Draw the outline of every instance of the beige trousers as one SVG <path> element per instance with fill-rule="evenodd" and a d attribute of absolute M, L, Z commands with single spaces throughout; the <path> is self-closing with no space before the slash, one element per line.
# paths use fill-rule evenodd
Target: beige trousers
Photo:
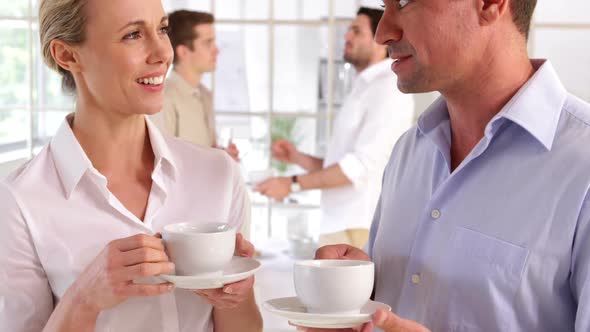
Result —
<path fill-rule="evenodd" d="M 321 234 L 319 240 L 319 244 L 321 248 L 321 246 L 337 244 L 346 244 L 351 245 L 357 248 L 362 249 L 364 245 L 368 242 L 369 236 L 369 229 L 358 229 L 349 229 L 342 231 L 333 233 Z"/>

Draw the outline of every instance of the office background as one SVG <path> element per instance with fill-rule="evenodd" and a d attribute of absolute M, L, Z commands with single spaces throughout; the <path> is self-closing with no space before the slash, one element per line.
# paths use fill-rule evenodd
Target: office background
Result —
<path fill-rule="evenodd" d="M 291 139 L 304 151 L 321 155 L 330 132 L 332 119 L 339 109 L 343 97 L 350 87 L 354 73 L 351 67 L 342 61 L 343 36 L 358 7 L 365 0 L 163 0 L 166 11 L 183 8 L 213 12 L 216 17 L 217 38 L 221 50 L 216 73 L 207 76 L 204 81 L 214 92 L 217 124 L 220 138 L 227 139 L 230 135 L 242 152 L 241 165 L 245 175 L 250 171 L 272 168 L 279 174 L 297 173 L 301 170 L 272 162 L 268 153 L 272 138 L 283 137 Z M 0 176 L 4 175 L 37 153 L 52 136 L 67 113 L 72 112 L 74 99 L 61 93 L 59 77 L 43 65 L 39 50 L 37 17 L 38 0 L 13 0 L 0 2 L 0 149 Z M 529 44 L 531 57 L 550 58 L 569 91 L 590 101 L 590 3 L 586 0 L 539 0 Z M 272 238 L 302 240 L 317 234 L 319 193 L 313 191 L 293 196 L 285 202 L 273 202 L 253 193 L 253 241 L 258 242 Z M 416 95 L 416 117 L 436 97 L 436 93 Z M 370 1 L 378 6 L 381 1 Z"/>

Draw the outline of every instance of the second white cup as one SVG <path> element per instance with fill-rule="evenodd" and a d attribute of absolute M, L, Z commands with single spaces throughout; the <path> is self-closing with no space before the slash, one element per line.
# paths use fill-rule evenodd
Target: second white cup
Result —
<path fill-rule="evenodd" d="M 297 296 L 309 313 L 336 314 L 358 314 L 360 310 L 369 300 L 373 289 L 374 279 L 374 263 L 366 261 L 346 260 L 305 260 L 294 263 L 294 283 Z"/>

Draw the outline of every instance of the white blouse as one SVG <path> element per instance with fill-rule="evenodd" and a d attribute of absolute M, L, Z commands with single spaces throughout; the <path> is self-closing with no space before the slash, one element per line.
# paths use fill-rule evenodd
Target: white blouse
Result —
<path fill-rule="evenodd" d="M 66 119 L 50 143 L 34 158 L 8 177 L 0 187 L 0 331 L 41 331 L 58 301 L 83 270 L 102 250 L 110 241 L 140 233 L 153 234 L 160 232 L 165 225 L 178 222 L 226 222 L 238 227 L 249 222 L 250 211 L 249 200 L 237 164 L 223 151 L 198 146 L 162 135 L 146 117 L 148 131 L 155 158 L 155 166 L 152 175 L 153 182 L 144 221 L 140 220 L 123 206 L 107 187 L 107 179 L 94 168 L 76 139 Z M 96 331 L 213 331 L 212 306 L 190 291 L 177 289 L 170 293 L 156 297 L 133 298 L 99 315 Z"/>

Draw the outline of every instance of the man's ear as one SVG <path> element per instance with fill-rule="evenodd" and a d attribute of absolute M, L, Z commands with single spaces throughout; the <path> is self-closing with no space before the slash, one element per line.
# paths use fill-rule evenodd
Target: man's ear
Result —
<path fill-rule="evenodd" d="M 510 15 L 509 8 L 510 2 L 516 0 L 479 0 L 480 19 L 481 25 L 489 25 L 493 24 L 501 19 L 504 15 Z"/>
<path fill-rule="evenodd" d="M 57 39 L 51 41 L 50 46 L 51 55 L 58 65 L 62 68 L 68 71 L 73 72 L 80 72 L 82 67 L 79 61 L 77 50 L 73 47 L 65 42 Z"/>
<path fill-rule="evenodd" d="M 181 44 L 176 47 L 176 49 L 175 56 L 179 59 L 180 59 L 184 58 L 189 51 L 189 48 L 185 45 Z"/>

